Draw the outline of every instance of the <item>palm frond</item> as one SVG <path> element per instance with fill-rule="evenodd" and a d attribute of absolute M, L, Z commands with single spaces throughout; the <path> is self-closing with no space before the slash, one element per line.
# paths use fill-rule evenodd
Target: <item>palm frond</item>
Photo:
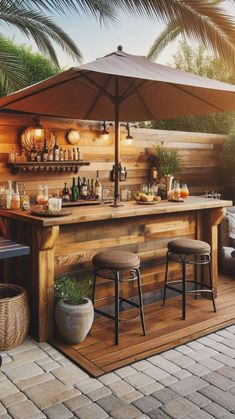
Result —
<path fill-rule="evenodd" d="M 108 21 L 116 21 L 117 17 L 117 10 L 116 6 L 114 2 L 110 0 L 14 0 L 22 3 L 23 2 L 26 7 L 33 7 L 38 9 L 41 11 L 45 10 L 48 11 L 56 11 L 64 14 L 68 12 L 75 12 L 80 14 L 81 12 L 94 17 L 103 23 L 105 23 Z"/>
<path fill-rule="evenodd" d="M 11 93 L 26 86 L 27 84 L 27 78 L 25 74 L 25 68 L 22 63 L 20 59 L 11 53 L 8 53 L 0 44 L 0 84 L 3 88 L 6 93 L 7 94 Z"/>
<path fill-rule="evenodd" d="M 209 3 L 202 0 L 178 0 L 174 3 L 178 3 L 179 8 L 175 14 L 175 16 L 170 19 L 168 17 L 168 26 L 164 32 L 156 39 L 149 52 L 148 56 L 153 55 L 155 50 L 157 55 L 157 50 L 155 47 L 163 49 L 172 39 L 175 39 L 177 31 L 173 29 L 178 27 L 178 33 L 186 37 L 203 44 L 205 47 L 210 49 L 226 63 L 228 67 L 235 69 L 235 26 L 232 18 L 220 7 L 216 4 L 221 3 L 219 0 L 215 0 Z M 165 2 L 169 5 L 171 0 Z M 172 32 L 168 31 L 169 25 Z"/>
<path fill-rule="evenodd" d="M 16 26 L 25 36 L 33 38 L 41 52 L 51 58 L 56 65 L 58 64 L 55 51 L 51 41 L 52 40 L 71 56 L 81 62 L 82 56 L 80 50 L 69 36 L 57 25 L 52 20 L 52 19 L 35 10 L 31 10 L 26 7 L 21 6 L 14 2 L 10 2 L 6 0 L 0 0 L 0 22 Z"/>
<path fill-rule="evenodd" d="M 181 32 L 181 29 L 177 22 L 170 22 L 166 27 L 160 34 L 156 39 L 152 45 L 148 53 L 146 58 L 154 60 L 158 59 L 157 58 L 167 45 L 171 42 L 176 39 Z"/>

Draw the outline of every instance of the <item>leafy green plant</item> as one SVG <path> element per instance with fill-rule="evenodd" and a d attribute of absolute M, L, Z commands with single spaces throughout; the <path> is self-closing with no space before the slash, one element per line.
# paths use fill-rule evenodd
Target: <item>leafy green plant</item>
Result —
<path fill-rule="evenodd" d="M 221 169 L 225 180 L 228 186 L 229 185 L 235 182 L 235 134 L 232 134 L 228 136 L 228 137 L 225 141 L 223 146 L 223 150 L 221 156 Z"/>
<path fill-rule="evenodd" d="M 83 304 L 86 302 L 85 298 L 89 295 L 89 290 L 91 283 L 90 277 L 84 280 L 78 281 L 76 278 L 68 276 L 69 277 L 62 277 L 57 280 L 54 286 L 54 295 L 57 300 L 63 300 L 67 303 L 73 305 L 78 305 Z"/>
<path fill-rule="evenodd" d="M 169 175 L 173 175 L 181 170 L 181 160 L 180 158 L 177 150 L 168 148 L 164 148 L 163 146 L 157 145 L 153 145 L 156 154 L 153 158 L 153 162 L 158 168 L 160 172 L 161 176 Z"/>

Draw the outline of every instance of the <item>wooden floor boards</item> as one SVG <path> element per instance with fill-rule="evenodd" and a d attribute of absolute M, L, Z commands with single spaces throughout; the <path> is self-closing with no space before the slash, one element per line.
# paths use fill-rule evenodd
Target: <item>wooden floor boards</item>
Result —
<path fill-rule="evenodd" d="M 195 299 L 191 296 L 188 296 L 187 303 L 187 320 L 181 321 L 181 297 L 167 299 L 165 308 L 161 306 L 161 301 L 145 306 L 145 317 L 147 332 L 147 336 L 142 336 L 141 326 L 139 320 L 120 323 L 120 345 L 114 345 L 114 325 L 111 320 L 104 318 L 95 321 L 90 335 L 79 345 L 66 345 L 60 339 L 54 338 L 49 341 L 59 350 L 92 375 L 96 377 L 113 370 L 182 344 L 214 331 L 218 330 L 231 324 L 235 323 L 235 279 L 222 276 L 220 276 L 219 281 L 218 298 L 216 299 L 217 313 L 213 313 L 212 301 L 202 298 Z M 126 318 L 133 316 L 132 309 L 125 313 Z"/>

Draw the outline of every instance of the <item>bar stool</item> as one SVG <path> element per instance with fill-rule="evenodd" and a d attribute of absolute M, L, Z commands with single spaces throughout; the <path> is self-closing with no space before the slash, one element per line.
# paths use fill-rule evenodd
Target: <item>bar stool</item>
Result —
<path fill-rule="evenodd" d="M 203 241 L 190 239 L 176 239 L 168 243 L 168 248 L 166 264 L 165 278 L 163 302 L 163 307 L 165 304 L 167 287 L 168 288 L 182 294 L 182 320 L 186 320 L 186 293 L 195 293 L 195 299 L 198 293 L 206 292 L 211 294 L 214 312 L 216 312 L 212 274 L 211 259 L 211 249 L 209 244 Z M 170 260 L 181 263 L 182 265 L 182 280 L 168 281 L 168 266 Z M 194 265 L 194 281 L 187 281 L 186 274 L 186 265 L 189 264 Z M 197 273 L 197 266 L 199 265 L 203 266 L 202 287 L 198 290 Z M 205 265 L 208 265 L 209 273 L 209 285 L 205 284 L 204 281 Z M 187 282 L 194 282 L 194 290 L 187 291 Z M 182 283 L 182 289 L 178 289 L 171 284 Z"/>
<path fill-rule="evenodd" d="M 141 286 L 141 279 L 139 267 L 140 265 L 140 259 L 136 254 L 123 251 L 107 251 L 96 254 L 93 259 L 94 272 L 93 299 L 92 297 L 95 312 L 115 321 L 115 344 L 119 344 L 119 322 L 124 319 L 120 319 L 120 303 L 125 302 L 139 310 L 139 314 L 134 320 L 140 317 L 142 326 L 143 334 L 146 335 L 144 316 L 143 302 Z M 105 312 L 105 311 L 95 308 L 95 302 L 100 300 L 95 300 L 96 284 L 97 277 L 113 280 L 115 283 L 115 310 L 114 315 Z M 137 279 L 139 303 L 136 303 L 120 296 L 120 283 L 134 281 Z M 125 270 L 129 272 L 129 276 L 125 277 L 124 274 Z"/>

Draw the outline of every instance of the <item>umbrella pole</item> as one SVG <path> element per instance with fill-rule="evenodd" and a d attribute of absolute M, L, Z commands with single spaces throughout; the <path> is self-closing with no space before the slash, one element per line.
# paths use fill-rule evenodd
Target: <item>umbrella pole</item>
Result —
<path fill-rule="evenodd" d="M 115 181 L 114 198 L 114 202 L 113 206 L 116 207 L 123 205 L 120 201 L 120 195 L 119 174 L 120 152 L 120 106 L 119 85 L 119 79 L 120 78 L 116 77 L 115 82 L 115 95 L 114 99 L 115 111 Z"/>

